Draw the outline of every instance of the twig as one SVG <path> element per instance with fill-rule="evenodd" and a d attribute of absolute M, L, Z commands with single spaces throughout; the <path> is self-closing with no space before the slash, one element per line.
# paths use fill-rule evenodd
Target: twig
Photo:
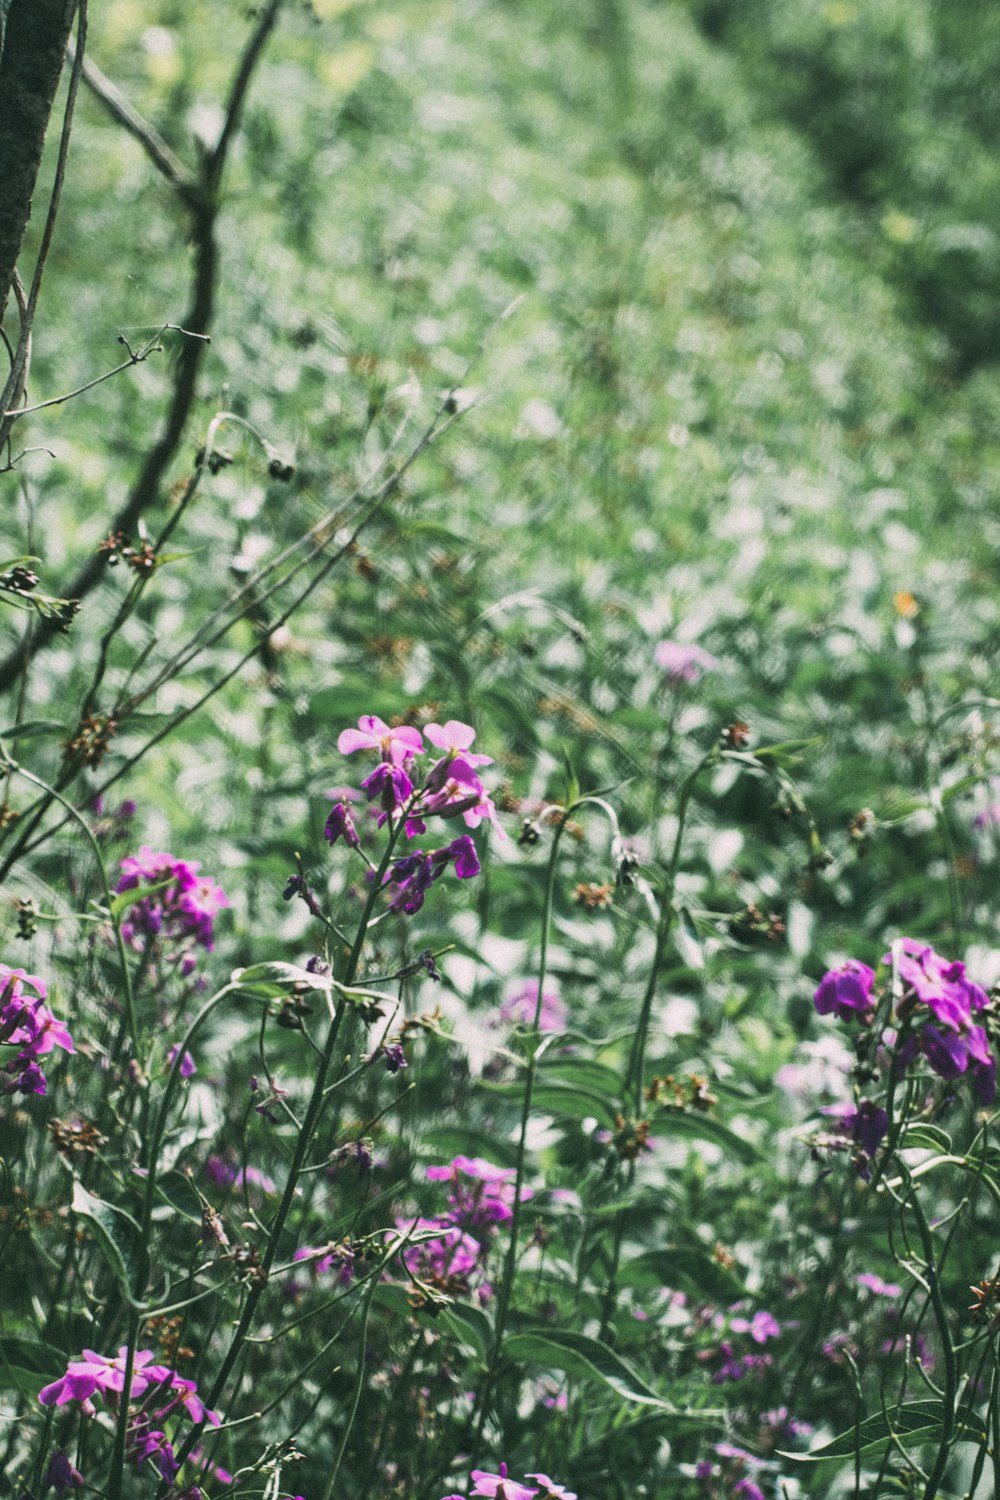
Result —
<path fill-rule="evenodd" d="M 38 411 L 61 405 L 73 399 L 128 369 L 143 362 L 154 352 L 162 352 L 162 346 L 158 341 L 163 332 L 174 326 L 167 324 L 160 328 L 157 334 L 137 351 L 130 351 L 129 359 L 69 392 L 26 407 L 19 407 L 5 411 L 0 411 L 0 418 L 16 419 Z M 120 335 L 119 342 L 128 345 L 124 337 Z M 203 335 L 192 335 L 196 337 L 207 337 Z"/>
<path fill-rule="evenodd" d="M 195 252 L 190 306 L 183 320 L 184 327 L 206 333 L 214 318 L 217 285 L 219 250 L 215 233 L 218 210 L 218 192 L 227 155 L 253 73 L 284 0 L 270 0 L 245 50 L 230 93 L 225 124 L 218 145 L 204 160 L 199 189 L 185 198 L 191 217 L 191 229 Z M 194 402 L 198 375 L 205 346 L 203 340 L 191 340 L 181 351 L 171 400 L 163 430 L 145 460 L 125 502 L 112 521 L 110 530 L 131 533 L 140 517 L 158 497 L 161 484 L 181 442 Z M 0 691 L 9 687 L 37 653 L 57 633 L 58 627 L 44 621 L 30 642 L 22 642 L 0 662 Z M 64 594 L 81 601 L 104 577 L 104 555 L 96 554 L 85 560 Z"/>
<path fill-rule="evenodd" d="M 141 144 L 156 167 L 186 201 L 197 192 L 197 179 L 182 163 L 152 125 L 143 118 L 128 99 L 91 59 L 86 59 L 83 64 L 83 78 L 87 85 L 116 121 Z M 75 50 L 71 43 L 67 48 L 67 54 L 71 61 L 75 61 Z"/>

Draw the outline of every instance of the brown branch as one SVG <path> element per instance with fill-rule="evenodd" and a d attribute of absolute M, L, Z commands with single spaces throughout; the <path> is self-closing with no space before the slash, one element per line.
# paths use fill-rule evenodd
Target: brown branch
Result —
<path fill-rule="evenodd" d="M 283 0 L 271 0 L 261 14 L 242 57 L 229 94 L 225 123 L 216 148 L 205 157 L 199 182 L 186 199 L 190 211 L 195 251 L 191 302 L 183 320 L 183 327 L 205 335 L 214 317 L 218 272 L 218 246 L 216 238 L 218 196 L 226 155 L 240 117 L 253 72 L 280 11 Z M 195 400 L 196 383 L 206 344 L 203 338 L 186 339 L 180 351 L 171 400 L 163 430 L 147 456 L 125 502 L 110 523 L 110 530 L 132 534 L 140 517 L 158 498 L 162 481 L 180 445 Z M 44 621 L 30 640 L 18 644 L 0 663 L 0 691 L 10 687 L 40 649 L 58 633 L 58 623 Z M 77 601 L 93 590 L 105 574 L 105 558 L 97 552 L 85 561 L 62 594 Z"/>
<path fill-rule="evenodd" d="M 91 59 L 85 59 L 83 65 L 84 81 L 116 121 L 141 144 L 152 162 L 185 200 L 197 189 L 196 180 L 151 124 L 142 117 L 128 99 Z M 74 59 L 74 51 L 71 45 L 68 50 L 70 58 Z"/>
<path fill-rule="evenodd" d="M 3 193 L 0 199 L 0 318 L 6 306 L 14 270 L 28 225 L 46 130 L 63 66 L 65 50 L 78 0 L 11 0 L 0 63 L 0 159 L 3 163 Z"/>

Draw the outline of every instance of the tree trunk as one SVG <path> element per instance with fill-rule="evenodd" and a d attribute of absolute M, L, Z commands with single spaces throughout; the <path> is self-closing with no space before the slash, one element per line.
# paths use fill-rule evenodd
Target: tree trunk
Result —
<path fill-rule="evenodd" d="M 61 72 L 66 48 L 78 0 L 10 0 L 0 59 L 0 295 L 0 320 L 7 302 L 16 265 L 31 212 L 31 204 L 42 153 L 45 134 Z"/>

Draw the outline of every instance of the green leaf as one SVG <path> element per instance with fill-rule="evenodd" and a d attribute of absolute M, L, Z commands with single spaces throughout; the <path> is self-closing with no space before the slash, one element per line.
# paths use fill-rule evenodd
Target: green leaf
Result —
<path fill-rule="evenodd" d="M 615 1351 L 597 1339 L 571 1331 L 545 1328 L 512 1335 L 504 1342 L 504 1353 L 513 1360 L 563 1371 L 578 1378 L 602 1383 L 624 1400 L 672 1411 L 672 1405 L 650 1388 Z"/>
<path fill-rule="evenodd" d="M 698 1245 L 682 1245 L 646 1252 L 633 1258 L 623 1265 L 620 1275 L 622 1285 L 667 1287 L 688 1292 L 703 1300 L 707 1299 L 727 1304 L 750 1295 L 739 1278 L 719 1264 L 705 1247 Z"/>
<path fill-rule="evenodd" d="M 1 1335 L 0 1340 L 0 1388 L 15 1389 L 29 1397 L 36 1398 L 42 1388 L 60 1378 L 66 1371 L 66 1358 L 57 1350 L 43 1342 L 11 1335 Z"/>
<path fill-rule="evenodd" d="M 548 1082 L 543 1079 L 536 1082 L 532 1097 L 532 1108 L 538 1112 L 550 1114 L 556 1118 L 595 1119 L 608 1128 L 615 1127 L 615 1111 L 604 1095 L 589 1088 L 565 1085 L 558 1082 Z M 503 1098 L 520 1101 L 523 1094 L 523 1084 L 496 1084 L 482 1083 L 482 1087 Z"/>
<path fill-rule="evenodd" d="M 455 1338 L 475 1355 L 484 1364 L 493 1339 L 493 1329 L 491 1321 L 483 1309 L 473 1304 L 456 1302 L 440 1310 L 438 1317 L 439 1323 L 447 1326 Z"/>
<path fill-rule="evenodd" d="M 952 1151 L 952 1141 L 950 1135 L 940 1127 L 924 1123 L 915 1123 L 906 1126 L 900 1142 L 900 1149 L 921 1147 L 951 1155 Z"/>
<path fill-rule="evenodd" d="M 748 1164 L 760 1162 L 762 1154 L 758 1147 L 720 1121 L 706 1114 L 696 1114 L 678 1109 L 666 1109 L 655 1117 L 654 1133 L 658 1136 L 676 1136 L 711 1141 L 717 1144 L 728 1154 Z"/>
<path fill-rule="evenodd" d="M 67 735 L 71 732 L 69 726 L 59 721 L 47 719 L 37 719 L 25 721 L 5 727 L 0 732 L 0 738 L 13 740 L 43 734 L 57 734 Z"/>
<path fill-rule="evenodd" d="M 584 1087 L 602 1094 L 611 1103 L 617 1106 L 621 1094 L 622 1078 L 619 1072 L 605 1064 L 587 1058 L 569 1058 L 551 1050 L 545 1056 L 541 1065 L 541 1074 L 546 1082 L 554 1080 L 574 1086 Z"/>
<path fill-rule="evenodd" d="M 862 1458 L 882 1449 L 893 1435 L 906 1442 L 936 1442 L 940 1440 L 942 1421 L 942 1406 L 940 1401 L 922 1400 L 905 1404 L 885 1416 L 881 1413 L 868 1417 L 857 1426 L 849 1429 L 824 1446 L 809 1453 L 784 1452 L 779 1456 L 796 1462 L 812 1464 L 850 1461 L 859 1453 Z M 986 1442 L 987 1438 L 983 1420 L 968 1406 L 959 1406 L 957 1414 L 956 1441 Z"/>
<path fill-rule="evenodd" d="M 142 1292 L 136 1285 L 142 1260 L 142 1234 L 138 1223 L 126 1212 L 89 1193 L 78 1179 L 74 1179 L 74 1184 L 71 1208 L 74 1213 L 88 1220 L 94 1229 L 96 1239 L 112 1272 L 129 1299 Z"/>

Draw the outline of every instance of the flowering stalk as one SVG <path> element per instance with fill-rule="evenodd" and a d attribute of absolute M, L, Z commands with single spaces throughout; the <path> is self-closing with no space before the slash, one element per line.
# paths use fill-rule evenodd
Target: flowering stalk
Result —
<path fill-rule="evenodd" d="M 527 1140 L 537 1068 L 549 1040 L 546 1036 L 532 1049 L 527 1062 L 517 1153 L 508 1247 L 498 1294 L 493 1336 L 485 1376 L 474 1407 L 474 1447 L 478 1445 L 484 1429 L 489 1403 L 502 1355 L 502 1346 L 516 1268 L 521 1201 L 527 1151 Z M 601 800 L 585 795 L 567 807 L 554 832 L 547 870 L 542 919 L 538 971 L 538 988 L 532 1027 L 537 1031 L 543 1003 L 543 994 L 546 975 L 556 869 L 560 842 L 572 815 L 579 807 Z"/>
<path fill-rule="evenodd" d="M 205 1404 L 211 1409 L 217 1405 L 250 1333 L 295 1196 L 296 1191 L 327 1095 L 327 1079 L 332 1066 L 344 1017 L 350 1008 L 346 1000 L 340 997 L 336 1004 L 316 1073 L 311 1095 L 293 1153 L 284 1190 L 261 1261 L 259 1274 L 248 1291 L 237 1327 Z M 346 962 L 341 984 L 349 986 L 355 977 L 375 902 L 403 825 L 399 823 L 393 826 L 376 878 L 368 895 L 352 950 Z M 188 1457 L 200 1438 L 205 1419 L 195 1425 L 177 1455 L 179 1465 Z M 167 1490 L 161 1487 L 160 1495 L 165 1497 Z M 177 1073 L 176 1061 L 171 1076 Z"/>
<path fill-rule="evenodd" d="M 656 934 L 654 954 L 640 1010 L 625 1080 L 625 1093 L 633 1092 L 633 1107 L 636 1118 L 640 1116 L 642 1105 L 644 1057 L 650 1018 L 668 942 L 675 918 L 673 900 L 679 868 L 688 811 L 694 788 L 703 771 L 717 761 L 720 753 L 717 745 L 713 747 L 681 782 L 678 799 L 677 828 L 666 879 L 660 898 L 660 911 Z"/>

